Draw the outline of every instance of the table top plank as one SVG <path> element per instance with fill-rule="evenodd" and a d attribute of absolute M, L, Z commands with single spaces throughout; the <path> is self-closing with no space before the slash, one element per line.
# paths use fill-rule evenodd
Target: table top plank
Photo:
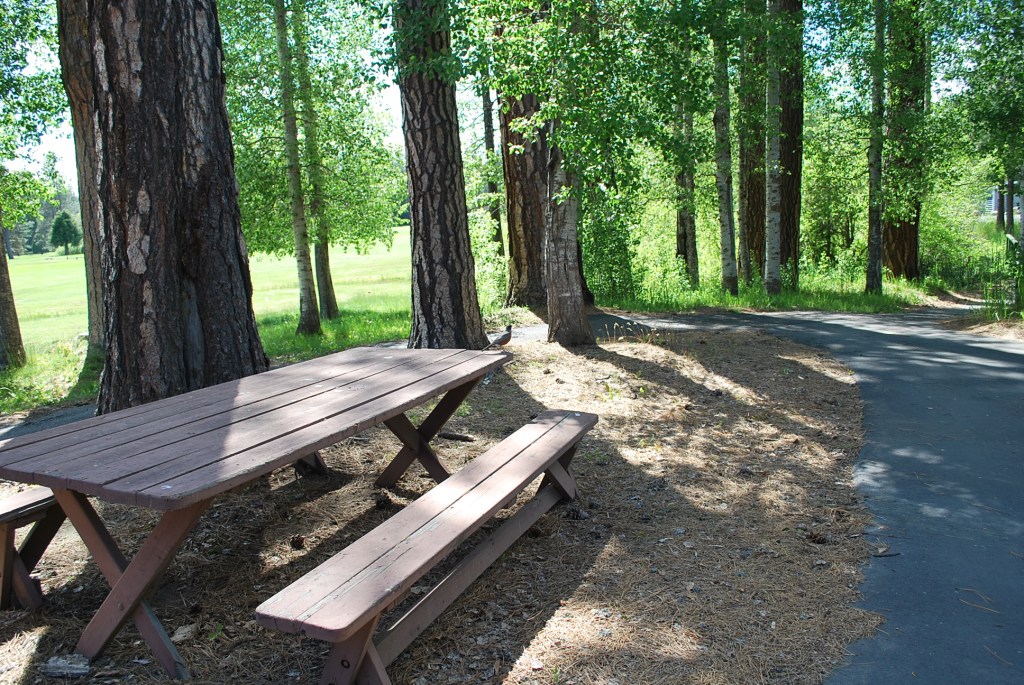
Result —
<path fill-rule="evenodd" d="M 18 437 L 0 441 L 0 466 L 5 466 L 71 447 L 79 454 L 133 441 L 150 434 L 174 427 L 174 420 L 184 423 L 263 399 L 274 393 L 281 393 L 311 385 L 321 381 L 321 375 L 331 376 L 330 367 L 337 364 L 339 373 L 345 373 L 364 364 L 374 363 L 373 350 L 359 349 L 299 363 L 131 408 Z"/>
<path fill-rule="evenodd" d="M 110 483 L 105 486 L 108 498 L 134 496 L 137 504 L 156 509 L 179 508 L 209 496 L 244 485 L 259 475 L 288 464 L 312 451 L 329 446 L 422 404 L 429 399 L 474 379 L 478 379 L 508 360 L 502 352 L 490 358 L 479 356 L 461 365 L 420 380 L 356 406 L 349 407 L 327 420 L 314 422 L 298 430 L 241 452 L 225 456 L 217 461 L 206 459 L 200 468 L 187 473 L 180 472 L 143 490 L 138 482 L 126 487 L 125 483 Z M 212 481 L 218 484 L 214 487 L 209 486 Z"/>
<path fill-rule="evenodd" d="M 125 468 L 141 468 L 196 451 L 191 445 L 201 443 L 204 449 L 218 448 L 224 429 L 253 420 L 262 421 L 264 417 L 301 402 L 314 400 L 342 387 L 401 369 L 415 368 L 452 357 L 454 353 L 443 355 L 425 355 L 424 359 L 397 356 L 380 359 L 376 364 L 361 364 L 351 370 L 337 365 L 323 369 L 324 380 L 306 374 L 307 380 L 313 377 L 316 381 L 282 393 L 274 389 L 262 399 L 250 394 L 237 407 L 230 402 L 195 410 L 189 420 L 171 418 L 155 432 L 148 427 L 134 432 L 139 438 L 125 441 L 126 435 L 105 450 L 103 440 L 94 441 L 74 450 L 77 456 L 71 457 L 59 452 L 31 460 L 31 470 L 38 477 L 70 478 L 64 484 L 73 488 L 82 483 L 73 479 L 76 474 L 90 482 L 101 483 L 124 475 Z"/>
<path fill-rule="evenodd" d="M 150 412 L 128 410 L 88 419 L 81 430 L 55 429 L 31 440 L 12 439 L 0 445 L 0 477 L 74 490 L 110 501 L 165 510 L 179 508 L 245 484 L 266 473 L 414 407 L 450 389 L 478 378 L 509 360 L 508 353 L 455 350 L 413 350 L 377 348 L 343 352 L 190 393 L 187 400 L 154 402 Z"/>

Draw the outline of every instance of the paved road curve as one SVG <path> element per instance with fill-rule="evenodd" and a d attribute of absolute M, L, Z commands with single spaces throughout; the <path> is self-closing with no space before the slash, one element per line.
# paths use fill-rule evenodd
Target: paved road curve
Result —
<path fill-rule="evenodd" d="M 825 349 L 855 371 L 865 405 L 865 444 L 855 469 L 855 481 L 876 517 L 872 535 L 888 546 L 892 556 L 871 559 L 863 586 L 863 608 L 882 613 L 887 619 L 876 637 L 850 646 L 851 659 L 824 681 L 828 685 L 921 683 L 967 685 L 1024 685 L 1024 344 L 944 330 L 936 323 L 949 312 L 925 311 L 895 315 L 858 315 L 803 313 L 743 315 L 731 314 L 639 319 L 641 323 L 660 328 L 752 327 Z M 599 316 L 594 328 L 601 331 L 610 321 Z"/>

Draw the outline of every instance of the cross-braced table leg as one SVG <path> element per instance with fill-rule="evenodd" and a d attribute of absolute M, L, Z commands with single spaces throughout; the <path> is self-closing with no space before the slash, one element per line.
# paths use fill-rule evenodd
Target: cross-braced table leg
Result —
<path fill-rule="evenodd" d="M 211 501 L 206 500 L 182 509 L 167 511 L 129 564 L 95 510 L 84 495 L 71 491 L 54 489 L 55 496 L 89 550 L 111 588 L 110 592 L 80 638 L 76 650 L 91 660 L 98 657 L 130 615 L 158 661 L 172 678 L 189 679 L 189 674 L 182 658 L 153 611 L 142 598 L 169 565 L 183 542 Z"/>
<path fill-rule="evenodd" d="M 379 487 L 388 487 L 395 484 L 408 468 L 417 459 L 435 481 L 440 482 L 447 478 L 449 474 L 429 445 L 430 440 L 436 436 L 481 379 L 476 378 L 448 391 L 418 428 L 403 414 L 386 420 L 385 424 L 403 444 L 403 448 L 376 480 L 375 485 Z"/>

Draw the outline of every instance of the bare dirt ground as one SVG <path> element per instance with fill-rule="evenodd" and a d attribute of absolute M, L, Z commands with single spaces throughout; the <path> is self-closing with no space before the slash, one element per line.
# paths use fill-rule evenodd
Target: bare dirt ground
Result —
<path fill-rule="evenodd" d="M 855 608 L 863 561 L 887 549 L 864 536 L 869 516 L 852 483 L 852 466 L 861 445 L 861 405 L 851 373 L 819 351 L 757 333 L 697 332 L 612 342 L 571 352 L 539 341 L 510 345 L 515 360 L 476 391 L 446 429 L 473 440 L 437 440 L 442 460 L 455 469 L 548 407 L 594 411 L 602 417 L 573 462 L 582 497 L 572 505 L 557 507 L 507 553 L 388 669 L 395 683 L 601 684 L 817 683 L 843 659 L 846 645 L 873 632 L 882 618 Z M 218 503 L 205 515 L 150 600 L 190 666 L 196 683 L 316 683 L 327 651 L 324 644 L 265 631 L 251 620 L 257 604 L 378 524 L 431 485 L 414 467 L 396 490 L 375 490 L 371 481 L 399 446 L 386 431 L 372 431 L 324 451 L 332 476 L 298 478 L 290 468 Z M 107 587 L 72 530 L 64 533 L 44 558 L 39 573 L 48 601 L 41 613 L 0 612 L 0 683 L 53 683 L 38 670 L 52 655 L 68 655 Z M 81 683 L 167 683 L 132 626 L 127 627 Z M 99 505 L 124 548 L 135 549 L 154 521 L 145 511 Z"/>

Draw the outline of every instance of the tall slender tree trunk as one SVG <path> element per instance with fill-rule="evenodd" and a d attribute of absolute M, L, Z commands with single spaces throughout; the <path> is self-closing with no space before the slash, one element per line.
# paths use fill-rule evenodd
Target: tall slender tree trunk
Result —
<path fill-rule="evenodd" d="M 300 314 L 296 334 L 317 335 L 322 333 L 309 248 L 309 236 L 306 218 L 298 140 L 297 118 L 294 100 L 295 81 L 293 74 L 293 58 L 290 46 L 287 16 L 284 0 L 274 0 L 274 10 L 284 132 L 284 143 L 287 161 L 288 183 L 292 226 L 299 291 Z"/>
<path fill-rule="evenodd" d="M 884 80 L 886 63 L 885 44 L 887 17 L 887 0 L 873 0 L 874 28 L 874 47 L 870 65 L 871 77 L 872 109 L 870 125 L 868 158 L 869 174 L 869 209 L 866 280 L 866 293 L 882 294 L 883 223 L 882 164 L 885 106 Z"/>
<path fill-rule="evenodd" d="M 799 269 L 803 135 L 803 70 L 803 29 L 804 21 L 803 0 L 779 0 L 780 19 L 783 25 L 780 82 L 780 139 L 779 161 L 781 177 L 780 182 L 780 256 L 781 270 L 788 276 L 787 281 L 794 289 L 798 289 Z"/>
<path fill-rule="evenodd" d="M 764 30 L 765 10 L 764 0 L 745 0 L 745 14 L 748 19 L 747 31 L 742 41 L 742 58 L 740 62 L 739 154 L 740 158 L 739 215 L 741 230 L 746 239 L 747 266 L 742 268 L 744 278 L 748 283 L 755 273 L 763 278 L 765 258 L 766 183 L 765 137 L 766 87 L 765 77 L 766 61 L 766 42 Z M 744 245 L 741 239 L 741 267 L 744 261 Z"/>
<path fill-rule="evenodd" d="M 1015 181 L 1012 177 L 1008 177 L 1007 182 L 1007 190 L 1005 206 L 1006 206 L 1006 214 L 1005 229 L 1008 234 L 1014 235 L 1014 198 L 1017 193 Z M 1024 220 L 1021 224 L 1024 225 Z"/>
<path fill-rule="evenodd" d="M 499 256 L 504 256 L 505 252 L 502 234 L 500 204 L 498 197 L 498 185 L 491 175 L 491 161 L 495 155 L 494 132 L 493 105 L 490 88 L 485 84 L 481 90 L 481 99 L 483 115 L 484 135 L 484 144 L 488 174 L 487 186 L 489 213 L 494 230 L 493 239 L 497 246 Z"/>
<path fill-rule="evenodd" d="M 677 111 L 683 121 L 683 144 L 684 150 L 681 169 L 676 178 L 677 188 L 679 195 L 679 205 L 677 211 L 677 242 L 676 255 L 685 261 L 690 288 L 699 288 L 699 269 L 697 249 L 695 206 L 695 162 L 693 154 L 693 115 L 687 106 L 686 111 Z"/>
<path fill-rule="evenodd" d="M 766 86 L 766 122 L 767 144 L 766 169 L 766 240 L 764 274 L 764 287 L 767 294 L 778 294 L 781 290 L 781 216 L 782 212 L 781 125 L 781 112 L 780 107 L 782 44 L 780 25 L 780 0 L 769 0 L 770 29 Z"/>
<path fill-rule="evenodd" d="M 88 335 L 88 349 L 83 370 L 89 370 L 101 364 L 105 355 L 104 302 L 102 269 L 100 264 L 101 224 L 98 178 L 100 170 L 97 152 L 95 123 L 97 113 L 93 86 L 94 70 L 85 3 L 69 0 L 59 0 L 57 4 L 61 70 L 63 82 L 70 106 L 74 135 L 86 280 Z"/>
<path fill-rule="evenodd" d="M 897 277 L 916 279 L 920 277 L 919 258 L 920 217 L 929 157 L 923 143 L 931 84 L 928 54 L 930 35 L 925 26 L 924 0 L 895 0 L 890 3 L 888 51 L 891 57 L 888 72 L 889 82 L 887 146 L 882 166 L 889 197 L 895 199 L 887 204 L 883 224 L 883 256 L 885 266 Z"/>
<path fill-rule="evenodd" d="M 107 354 L 100 384 L 99 411 L 103 413 L 252 374 L 268 368 L 251 308 L 251 287 L 246 250 L 241 231 L 230 134 L 224 100 L 224 81 L 220 33 L 214 5 L 186 0 L 163 4 L 126 0 L 113 7 L 105 3 L 75 3 L 76 20 L 63 26 L 62 35 L 74 41 L 85 39 L 91 50 L 91 73 L 81 73 L 65 64 L 70 79 L 91 78 L 91 86 L 69 85 L 69 90 L 94 93 L 93 136 L 87 136 L 95 166 L 100 262 L 104 280 L 104 302 Z"/>
<path fill-rule="evenodd" d="M 320 316 L 325 319 L 337 319 L 340 315 L 330 265 L 330 230 L 325 211 L 325 189 L 324 174 L 320 144 L 319 117 L 313 95 L 309 68 L 308 43 L 308 27 L 304 0 L 295 0 L 293 14 L 295 45 L 295 61 L 298 80 L 298 99 L 302 106 L 303 138 L 305 165 L 309 182 L 309 211 L 314 227 L 314 260 L 319 310 Z"/>
<path fill-rule="evenodd" d="M 714 76 L 716 99 L 714 122 L 716 146 L 716 186 L 718 194 L 721 252 L 722 288 L 734 295 L 738 295 L 738 283 L 733 212 L 732 162 L 730 135 L 730 99 L 728 73 L 728 45 L 725 38 L 717 37 L 714 40 Z"/>
<path fill-rule="evenodd" d="M 997 188 L 996 193 L 995 208 L 996 220 L 996 224 L 998 231 L 1005 234 L 1005 210 L 1004 199 L 1005 197 L 1002 188 Z"/>
<path fill-rule="evenodd" d="M 6 250 L 0 248 L 0 371 L 23 366 L 27 360 L 24 347 L 10 279 L 8 262 Z M 3 210 L 0 206 L 0 232 L 3 232 Z"/>
<path fill-rule="evenodd" d="M 528 94 L 518 98 L 505 98 L 499 113 L 503 166 L 506 186 L 506 218 L 508 238 L 509 276 L 506 306 L 546 307 L 547 301 L 543 257 L 548 185 L 547 172 L 548 152 L 544 136 L 536 135 L 528 137 L 513 129 L 512 121 L 533 116 L 540 108 L 536 96 Z"/>
<path fill-rule="evenodd" d="M 577 192 L 578 186 L 575 177 L 566 173 L 562 151 L 549 142 L 548 183 L 548 204 L 545 233 L 545 271 L 548 290 L 548 341 L 569 347 L 593 344 L 595 341 L 584 306 L 577 232 L 578 206 Z M 545 138 L 549 138 L 556 125 L 552 122 L 547 128 Z M 570 190 L 561 200 L 555 199 L 566 189 Z"/>
<path fill-rule="evenodd" d="M 446 68 L 451 58 L 449 22 L 445 0 L 399 0 L 396 6 L 396 36 L 404 135 L 407 153 L 412 233 L 412 327 L 409 346 L 417 348 L 482 348 L 489 343 L 483 327 L 476 291 L 474 263 L 471 249 L 454 83 Z"/>

